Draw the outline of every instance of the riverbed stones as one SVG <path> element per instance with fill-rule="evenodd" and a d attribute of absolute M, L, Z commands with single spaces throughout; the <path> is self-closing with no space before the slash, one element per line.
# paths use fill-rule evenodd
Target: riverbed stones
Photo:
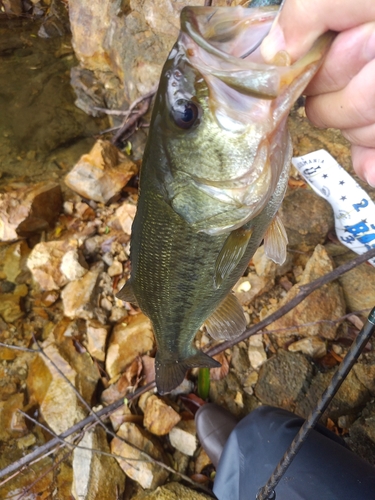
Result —
<path fill-rule="evenodd" d="M 344 316 L 346 306 L 341 286 L 336 282 L 331 282 L 319 288 L 311 294 L 293 309 L 279 319 L 267 326 L 267 330 L 289 329 L 285 332 L 279 332 L 275 338 L 282 346 L 287 337 L 293 334 L 306 337 L 313 336 L 319 336 L 323 338 L 333 340 L 336 336 L 336 334 L 339 323 L 331 321 Z M 311 257 L 308 261 L 298 283 L 291 288 L 285 297 L 277 305 L 271 312 L 282 307 L 290 301 L 298 294 L 300 286 L 305 285 L 326 274 L 333 270 L 333 264 L 325 249 L 322 245 L 317 245 Z"/>
<path fill-rule="evenodd" d="M 82 156 L 78 162 L 65 178 L 65 182 L 69 188 L 81 195 L 82 197 L 99 202 L 106 203 L 112 198 L 120 193 L 121 189 L 125 186 L 132 176 L 136 174 L 138 170 L 135 164 L 127 157 L 119 153 L 118 149 L 108 141 L 98 140 L 90 152 Z"/>
<path fill-rule="evenodd" d="M 0 193 L 0 241 L 12 241 L 22 237 L 26 237 L 52 228 L 62 208 L 62 195 L 60 185 L 52 181 L 39 183 L 33 186 L 27 186 L 4 193 Z"/>
<path fill-rule="evenodd" d="M 140 314 L 126 318 L 114 327 L 109 343 L 106 360 L 106 368 L 107 372 L 111 378 L 117 377 L 128 365 L 134 361 L 136 357 L 146 353 L 152 350 L 154 345 L 154 336 L 150 321 L 144 314 Z"/>
<path fill-rule="evenodd" d="M 145 489 L 154 489 L 164 483 L 170 473 L 156 463 L 148 460 L 142 452 L 143 452 L 155 459 L 163 462 L 165 458 L 161 445 L 152 439 L 151 434 L 132 423 L 123 423 L 120 427 L 117 435 L 125 440 L 125 442 L 115 437 L 111 443 L 111 452 L 122 457 L 116 459 L 126 475 L 141 485 Z"/>
<path fill-rule="evenodd" d="M 301 353 L 291 353 L 280 349 L 277 356 L 272 357 L 265 362 L 260 369 L 258 381 L 255 387 L 255 393 L 257 397 L 264 404 L 272 405 L 290 410 L 295 407 L 295 403 L 299 398 L 303 397 L 308 387 L 313 374 L 313 367 Z"/>
<path fill-rule="evenodd" d="M 144 408 L 144 419 L 143 423 L 145 428 L 154 435 L 161 436 L 169 433 L 181 419 L 180 415 L 168 404 L 155 395 L 150 395 L 147 399 Z"/>
<path fill-rule="evenodd" d="M 117 463 L 116 459 L 107 455 L 94 452 L 89 450 L 99 450 L 105 453 L 110 453 L 105 432 L 101 427 L 97 426 L 98 427 L 86 430 L 82 438 L 79 442 L 73 453 L 73 479 L 72 494 L 75 500 L 92 500 L 96 499 L 105 500 L 111 500 L 124 493 L 125 486 L 125 475 Z M 86 448 L 87 449 L 80 448 L 79 446 Z"/>

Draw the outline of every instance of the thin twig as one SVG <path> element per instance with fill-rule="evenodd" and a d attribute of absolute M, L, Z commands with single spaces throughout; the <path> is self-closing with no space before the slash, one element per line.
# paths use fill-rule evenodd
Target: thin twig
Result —
<path fill-rule="evenodd" d="M 241 336 L 234 340 L 225 342 L 208 350 L 207 353 L 212 356 L 221 352 L 239 342 L 255 334 L 273 322 L 281 317 L 295 307 L 305 298 L 314 291 L 320 287 L 336 279 L 343 274 L 372 258 L 375 257 L 375 249 L 373 249 L 359 256 L 335 269 L 329 273 L 306 285 L 301 286 L 297 295 L 289 302 L 277 311 L 262 321 L 245 331 Z M 0 471 L 0 479 L 11 473 L 29 464 L 41 455 L 55 448 L 59 443 L 58 438 L 54 438 L 49 441 L 32 452 L 11 464 Z M 88 425 L 94 422 L 96 418 L 92 415 L 87 417 L 62 433 L 58 437 L 64 439 L 79 431 Z M 110 405 L 97 412 L 96 417 L 103 418 L 107 416 L 123 405 L 123 399 L 121 398 Z M 127 396 L 127 400 L 131 401 L 137 398 L 142 394 L 156 387 L 154 381 L 132 393 Z"/>
<path fill-rule="evenodd" d="M 116 143 L 124 134 L 130 128 L 137 123 L 138 120 L 147 112 L 152 99 L 158 89 L 156 84 L 150 91 L 137 99 L 130 105 L 128 110 L 111 110 L 103 108 L 95 107 L 94 109 L 105 113 L 108 115 L 116 115 L 123 116 L 123 120 L 121 125 L 117 127 L 113 127 L 100 133 L 103 134 L 112 131 L 117 130 L 117 132 L 112 140 L 113 143 Z M 139 109 L 135 109 L 140 105 Z"/>
<path fill-rule="evenodd" d="M 288 331 L 299 330 L 299 329 L 320 324 L 328 324 L 333 325 L 344 321 L 354 314 L 360 314 L 365 312 L 369 312 L 371 308 L 366 308 L 358 311 L 351 312 L 340 317 L 332 320 L 318 320 L 316 321 L 303 323 L 298 325 L 294 325 L 289 327 L 281 328 L 272 330 L 268 330 L 263 333 L 272 334 Z"/>
<path fill-rule="evenodd" d="M 241 335 L 233 340 L 229 340 L 223 343 L 213 347 L 206 351 L 206 354 L 210 355 L 211 357 L 254 335 L 267 326 L 286 314 L 295 307 L 314 291 L 319 288 L 338 278 L 338 277 L 374 257 L 375 257 L 375 248 L 365 253 L 356 257 L 350 261 L 338 267 L 329 273 L 307 284 L 300 286 L 297 295 L 282 307 L 266 318 L 248 329 Z"/>
<path fill-rule="evenodd" d="M 113 138 L 111 142 L 115 144 L 125 133 L 128 130 L 137 123 L 137 122 L 143 115 L 147 113 L 151 101 L 151 97 L 144 100 L 140 105 L 138 111 L 133 114 L 129 117 L 124 120 L 118 131 Z"/>
<path fill-rule="evenodd" d="M 183 479 L 188 480 L 188 477 L 170 467 L 163 462 L 156 459 L 142 450 L 142 449 L 138 447 L 121 436 L 118 435 L 107 427 L 99 416 L 95 413 L 72 383 L 48 355 L 44 351 L 33 334 L 32 333 L 34 342 L 35 342 L 38 348 L 38 352 L 48 360 L 73 390 L 80 401 L 94 418 L 96 423 L 100 425 L 108 435 L 121 441 L 137 450 L 144 459 L 139 461 L 151 462 L 158 465 L 169 472 L 175 473 L 181 476 Z M 53 431 L 47 430 L 50 434 L 61 442 L 65 443 L 65 440 L 60 438 Z M 48 428 L 40 424 L 46 431 Z M 196 487 L 198 484 L 191 480 Z M 32 421 L 33 419 L 27 415 Z M 37 421 L 33 422 L 37 424 Z M 126 458 L 122 457 L 122 458 L 127 460 Z M 20 409 L 21 413 L 23 413 Z"/>

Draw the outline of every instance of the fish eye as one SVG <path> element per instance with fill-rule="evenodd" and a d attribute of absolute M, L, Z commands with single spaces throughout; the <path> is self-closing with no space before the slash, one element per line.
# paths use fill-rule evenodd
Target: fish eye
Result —
<path fill-rule="evenodd" d="M 192 127 L 196 121 L 199 116 L 199 110 L 197 105 L 193 102 L 188 100 L 182 99 L 178 99 L 175 103 L 171 110 L 171 114 L 174 121 L 176 125 L 180 128 L 184 129 L 188 129 Z"/>

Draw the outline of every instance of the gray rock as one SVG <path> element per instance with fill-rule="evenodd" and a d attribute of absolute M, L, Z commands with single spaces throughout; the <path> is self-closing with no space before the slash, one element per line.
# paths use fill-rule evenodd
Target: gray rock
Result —
<path fill-rule="evenodd" d="M 210 396 L 210 401 L 224 407 L 239 418 L 243 417 L 258 406 L 259 404 L 255 397 L 244 392 L 242 384 L 235 373 L 229 372 L 227 376 L 222 380 L 216 381 L 211 380 L 209 398 Z M 236 401 L 241 401 L 241 404 L 236 403 Z"/>
<path fill-rule="evenodd" d="M 375 269 L 371 264 L 363 263 L 350 271 L 340 276 L 338 281 L 342 287 L 344 294 L 346 303 L 350 311 L 358 311 L 366 308 L 371 309 L 375 303 Z M 355 253 L 350 251 L 342 255 L 337 256 L 333 258 L 337 266 L 349 261 L 356 257 Z"/>
<path fill-rule="evenodd" d="M 176 482 L 172 482 L 164 486 L 158 488 L 154 491 L 148 491 L 142 492 L 135 496 L 133 500 L 197 500 L 211 499 L 211 497 L 199 492 L 192 490 L 181 484 Z"/>
<path fill-rule="evenodd" d="M 297 248 L 301 250 L 306 250 L 314 248 L 318 243 L 322 244 L 329 230 L 334 227 L 334 219 L 332 210 L 328 202 L 309 189 L 297 189 L 289 192 L 285 198 L 280 210 L 280 215 L 285 227 L 288 237 L 290 248 Z"/>
<path fill-rule="evenodd" d="M 350 428 L 350 436 L 347 441 L 353 451 L 366 460 L 375 466 L 375 402 L 368 403 L 361 415 Z"/>
<path fill-rule="evenodd" d="M 370 393 L 362 383 L 358 379 L 355 373 L 351 371 L 326 411 L 322 417 L 324 422 L 328 417 L 335 420 L 342 415 L 354 414 L 370 399 Z M 296 405 L 295 412 L 306 418 L 314 407 L 331 380 L 335 370 L 324 373 L 317 373 L 313 380 L 304 397 L 300 397 Z"/>
<path fill-rule="evenodd" d="M 262 403 L 272 405 L 290 410 L 294 410 L 296 400 L 304 396 L 313 374 L 313 367 L 302 354 L 296 353 L 290 353 L 279 349 L 277 356 L 270 358 L 260 369 L 258 382 L 255 387 L 255 393 Z"/>

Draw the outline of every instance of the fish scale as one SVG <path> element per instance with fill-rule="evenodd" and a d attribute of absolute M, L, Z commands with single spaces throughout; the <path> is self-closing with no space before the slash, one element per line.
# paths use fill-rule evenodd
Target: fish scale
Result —
<path fill-rule="evenodd" d="M 318 68 L 321 59 L 331 40 L 332 35 L 323 35 L 307 55 L 289 67 L 264 64 L 259 53 L 259 36 L 266 34 L 278 10 L 271 9 L 215 8 L 194 7 L 182 9 L 181 17 L 181 33 L 163 69 L 153 111 L 141 171 L 139 200 L 131 237 L 131 277 L 117 297 L 135 303 L 151 319 L 157 344 L 155 363 L 156 383 L 159 394 L 168 393 L 181 383 L 188 369 L 194 367 L 217 367 L 219 363 L 197 349 L 194 344 L 194 337 L 204 322 L 208 333 L 216 340 L 233 338 L 242 333 L 246 326 L 243 310 L 231 290 L 248 266 L 249 261 L 264 237 L 266 254 L 279 263 L 285 259 L 287 237 L 277 213 L 286 190 L 292 150 L 286 122 L 289 109 Z M 242 60 L 236 39 L 242 46 L 256 47 Z"/>

